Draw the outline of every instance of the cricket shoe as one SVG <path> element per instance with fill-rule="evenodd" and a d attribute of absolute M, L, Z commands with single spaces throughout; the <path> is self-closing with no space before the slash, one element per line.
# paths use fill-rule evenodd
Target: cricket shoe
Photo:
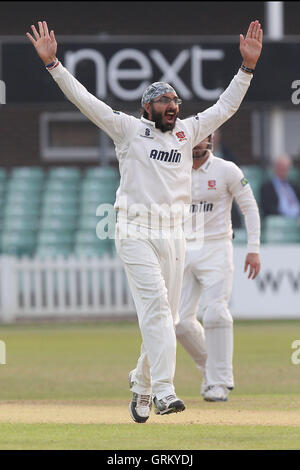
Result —
<path fill-rule="evenodd" d="M 133 392 L 133 396 L 131 401 L 129 405 L 129 412 L 133 420 L 138 423 L 142 423 L 146 422 L 149 417 L 152 405 L 152 399 L 151 395 L 144 394 L 140 394 Z M 129 383 L 130 389 L 134 384 L 131 378 L 133 370 L 129 375 Z"/>
<path fill-rule="evenodd" d="M 174 395 L 169 395 L 161 399 L 156 399 L 158 398 L 154 397 L 154 410 L 155 414 L 159 414 L 161 415 L 180 412 L 185 410 L 185 406 L 182 400 L 181 400 L 177 397 Z"/>
<path fill-rule="evenodd" d="M 227 387 L 223 385 L 212 385 L 214 386 L 209 386 L 205 392 L 204 393 L 204 400 L 212 402 L 221 401 L 227 401 L 228 397 L 229 391 Z"/>
<path fill-rule="evenodd" d="M 203 397 L 204 397 L 205 392 L 207 391 L 209 387 L 208 386 L 206 376 L 204 373 L 203 376 L 201 386 L 200 392 Z"/>

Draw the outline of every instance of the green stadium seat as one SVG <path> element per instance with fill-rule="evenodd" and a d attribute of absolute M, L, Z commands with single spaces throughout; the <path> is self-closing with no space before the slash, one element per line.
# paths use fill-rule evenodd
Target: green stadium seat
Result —
<path fill-rule="evenodd" d="M 13 230 L 4 230 L 1 235 L 1 244 L 0 242 L 1 249 L 1 253 L 5 254 L 9 254 L 18 256 L 27 255 L 33 255 L 35 250 L 36 244 L 36 235 L 33 231 Z"/>
<path fill-rule="evenodd" d="M 234 229 L 234 236 L 233 243 L 236 244 L 247 244 L 247 232 L 245 228 L 237 228 L 239 229 Z"/>
<path fill-rule="evenodd" d="M 257 203 L 260 203 L 260 192 L 265 176 L 264 170 L 258 166 L 256 165 L 243 165 L 239 168 L 242 170 L 250 185 Z"/>
<path fill-rule="evenodd" d="M 110 179 L 110 180 L 115 179 L 120 179 L 120 175 L 118 170 L 115 168 L 108 166 L 99 166 L 95 167 L 91 167 L 87 168 L 84 175 L 87 178 L 103 180 Z"/>
<path fill-rule="evenodd" d="M 273 230 L 299 230 L 300 232 L 300 226 L 297 218 L 288 217 L 279 215 L 270 215 L 265 217 L 264 222 L 264 228 L 270 229 Z"/>
<path fill-rule="evenodd" d="M 72 219 L 61 218 L 57 217 L 43 217 L 40 221 L 40 229 L 43 231 L 68 232 L 74 232 L 77 228 L 77 220 L 76 218 Z"/>
<path fill-rule="evenodd" d="M 40 230 L 38 234 L 37 239 L 39 245 L 54 245 L 52 246 L 59 245 L 71 245 L 74 241 L 74 233 L 65 231 L 61 232 L 53 231 L 48 231 Z"/>
<path fill-rule="evenodd" d="M 38 205 L 29 204 L 23 201 L 22 203 L 10 203 L 5 205 L 3 209 L 3 217 L 7 217 L 38 216 L 40 213 L 40 206 Z"/>
<path fill-rule="evenodd" d="M 60 257 L 66 257 L 70 256 L 73 252 L 73 245 L 61 244 L 51 245 L 45 244 L 41 244 L 43 245 L 37 245 L 36 251 L 36 255 L 42 258 L 54 258 L 59 256 Z"/>
<path fill-rule="evenodd" d="M 43 187 L 43 180 L 37 180 L 39 179 L 34 180 L 26 179 L 9 179 L 7 185 L 7 191 L 9 192 L 13 192 L 17 191 L 22 192 L 25 194 L 34 193 L 38 193 L 42 191 Z"/>
<path fill-rule="evenodd" d="M 97 244 L 99 241 L 99 243 L 104 240 L 101 240 L 97 237 L 96 230 L 88 230 L 84 229 L 82 230 L 78 230 L 75 235 L 75 243 L 93 243 Z"/>
<path fill-rule="evenodd" d="M 280 243 L 285 244 L 300 243 L 300 234 L 296 232 L 276 232 L 268 230 L 263 231 L 263 239 L 264 243 Z"/>
<path fill-rule="evenodd" d="M 11 205 L 16 204 L 20 205 L 24 205 L 39 206 L 41 203 L 41 193 L 39 192 L 29 193 L 25 193 L 21 191 L 17 190 L 15 191 L 11 191 L 6 194 L 6 204 Z"/>
<path fill-rule="evenodd" d="M 0 182 L 2 182 L 6 180 L 7 178 L 7 171 L 3 168 L 0 167 Z"/>
<path fill-rule="evenodd" d="M 68 221 L 69 223 L 73 223 L 75 225 L 77 224 L 78 214 L 78 210 L 74 211 L 64 207 L 56 206 L 53 207 L 45 206 L 41 212 L 41 219 L 52 218 Z"/>
<path fill-rule="evenodd" d="M 80 219 L 83 217 L 91 217 L 98 218 L 98 221 L 102 219 L 104 215 L 106 217 L 108 213 L 107 209 L 109 209 L 109 214 L 113 214 L 115 219 L 115 211 L 113 207 L 113 203 L 111 202 L 105 202 L 99 203 L 98 200 L 95 204 L 95 202 L 82 203 L 79 208 L 79 214 L 78 214 Z M 102 215 L 96 215 L 96 211 L 98 210 L 98 207 L 100 212 L 104 212 L 105 213 L 101 216 Z M 99 206 L 104 205 L 101 207 Z"/>
<path fill-rule="evenodd" d="M 93 202 L 81 203 L 79 207 L 79 211 L 80 217 L 84 215 L 87 216 L 96 216 L 96 211 L 100 203 L 98 200 L 97 202 Z"/>
<path fill-rule="evenodd" d="M 299 184 L 300 184 L 300 170 L 298 168 L 294 167 L 292 167 L 289 172 L 288 177 L 289 180 L 294 183 Z"/>
<path fill-rule="evenodd" d="M 103 189 L 99 189 L 101 190 L 93 191 L 83 191 L 81 194 L 80 199 L 82 204 L 88 204 L 89 202 L 93 203 L 97 203 L 99 204 L 103 202 L 114 204 L 116 197 L 116 192 L 110 189 L 109 190 Z"/>
<path fill-rule="evenodd" d="M 65 206 L 68 205 L 73 206 L 77 206 L 78 204 L 78 195 L 73 193 L 71 193 L 71 194 L 67 192 L 64 194 L 60 193 L 56 193 L 46 192 L 43 196 L 43 204 L 46 205 L 50 205 L 54 206 L 57 205 L 61 205 Z"/>
<path fill-rule="evenodd" d="M 12 180 L 18 180 L 20 179 L 32 181 L 32 180 L 36 180 L 40 181 L 44 179 L 44 172 L 42 168 L 40 167 L 16 167 L 11 170 L 10 176 Z"/>
<path fill-rule="evenodd" d="M 300 243 L 300 228 L 299 224 L 298 219 L 277 215 L 273 216 L 266 216 L 263 222 L 263 241 L 266 243 Z"/>
<path fill-rule="evenodd" d="M 67 256 L 72 253 L 73 249 L 74 233 L 69 231 L 51 231 L 49 230 L 45 231 L 41 229 L 37 236 L 37 240 L 36 255 L 44 257 L 63 256 Z"/>
<path fill-rule="evenodd" d="M 79 181 L 81 178 L 81 170 L 77 167 L 53 167 L 48 170 L 48 176 L 49 180 L 56 180 L 71 181 L 71 180 L 75 181 Z"/>
<path fill-rule="evenodd" d="M 79 255 L 94 256 L 102 256 L 105 254 L 110 254 L 111 250 L 111 245 L 109 239 L 101 240 L 96 236 L 96 231 L 92 230 L 78 230 L 75 236 L 75 254 Z"/>
<path fill-rule="evenodd" d="M 102 257 L 106 255 L 111 255 L 111 251 L 109 245 L 102 244 L 100 240 L 98 245 L 94 244 L 85 243 L 83 244 L 79 243 L 75 244 L 74 252 L 77 256 L 96 257 Z"/>
<path fill-rule="evenodd" d="M 81 188 L 81 192 L 83 193 L 88 192 L 97 192 L 97 191 L 101 192 L 106 191 L 113 192 L 115 193 L 118 188 L 119 184 L 119 180 L 106 180 L 100 181 L 96 179 L 84 179 L 82 182 Z"/>
<path fill-rule="evenodd" d="M 251 183 L 255 181 L 260 181 L 261 183 L 264 179 L 264 170 L 260 167 L 256 165 L 241 165 L 240 168 L 244 175 L 248 180 Z"/>
<path fill-rule="evenodd" d="M 61 218 L 63 217 L 70 220 L 70 219 L 74 219 L 76 218 L 78 214 L 78 210 L 77 205 L 69 204 L 50 205 L 46 204 L 47 205 L 43 205 L 41 211 L 42 217 L 56 217 Z"/>
<path fill-rule="evenodd" d="M 58 180 L 53 179 L 53 180 L 49 179 L 51 180 L 46 180 L 44 188 L 44 192 L 46 193 L 67 194 L 74 194 L 76 195 L 80 190 L 80 181 L 76 179 L 75 180 L 69 179 L 71 180 L 62 180 L 58 179 Z"/>
<path fill-rule="evenodd" d="M 3 229 L 9 231 L 28 231 L 28 232 L 32 231 L 34 232 L 38 230 L 39 226 L 39 220 L 37 216 L 16 217 L 12 217 L 8 216 L 9 217 L 4 218 L 2 222 L 3 226 Z"/>
<path fill-rule="evenodd" d="M 7 184 L 6 180 L 1 180 L 0 178 L 0 194 L 1 196 L 5 193 L 7 188 Z"/>
<path fill-rule="evenodd" d="M 101 218 L 96 216 L 90 215 L 81 215 L 83 216 L 79 217 L 79 221 L 78 226 L 79 230 L 92 230 L 96 231 L 96 226 L 100 219 Z"/>
<path fill-rule="evenodd" d="M 4 199 L 0 199 L 0 218 L 2 219 L 4 217 L 5 201 Z"/>

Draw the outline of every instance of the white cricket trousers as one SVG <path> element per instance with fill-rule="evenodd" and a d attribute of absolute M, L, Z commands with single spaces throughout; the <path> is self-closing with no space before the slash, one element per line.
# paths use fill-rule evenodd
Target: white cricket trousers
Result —
<path fill-rule="evenodd" d="M 206 376 L 207 385 L 224 385 L 230 388 L 234 387 L 232 362 L 233 358 L 233 320 L 228 307 L 232 289 L 233 271 L 233 249 L 231 239 L 220 239 L 222 240 L 204 241 L 202 248 L 187 242 L 187 247 L 182 292 L 179 309 L 180 320 L 176 325 L 176 332 L 177 338 L 194 360 L 197 366 Z M 198 322 L 197 317 L 201 317 L 203 326 Z"/>
<path fill-rule="evenodd" d="M 175 323 L 178 317 L 178 309 L 182 283 L 186 243 L 181 227 L 169 228 L 169 238 L 163 238 L 158 231 L 151 230 L 151 236 L 160 238 L 148 238 L 148 228 L 140 228 L 141 233 L 145 232 L 145 239 L 127 238 L 118 238 L 119 221 L 116 225 L 116 249 L 124 264 L 126 274 L 135 305 L 142 338 L 141 353 L 132 376 L 133 383 L 132 391 L 141 394 L 152 394 L 159 399 L 171 394 L 175 394 L 173 382 L 174 378 L 176 361 L 176 344 Z"/>

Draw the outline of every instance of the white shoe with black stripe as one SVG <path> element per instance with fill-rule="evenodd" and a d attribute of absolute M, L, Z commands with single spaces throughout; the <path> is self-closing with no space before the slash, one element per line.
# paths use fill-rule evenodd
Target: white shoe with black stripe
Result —
<path fill-rule="evenodd" d="M 150 415 L 152 404 L 152 399 L 151 395 L 144 394 L 140 394 L 133 392 L 133 396 L 131 401 L 129 405 L 129 412 L 133 420 L 138 423 L 143 423 L 147 421 Z M 134 384 L 131 378 L 133 371 L 131 371 L 129 375 L 129 383 L 130 389 Z"/>
<path fill-rule="evenodd" d="M 227 401 L 229 392 L 228 388 L 224 385 L 212 385 L 214 386 L 209 386 L 204 392 L 203 397 L 204 395 L 204 400 L 212 402 L 221 401 Z"/>
<path fill-rule="evenodd" d="M 161 415 L 180 412 L 184 411 L 185 407 L 184 402 L 175 395 L 170 395 L 158 400 L 155 396 L 154 399 L 154 410 L 155 414 L 159 414 Z"/>

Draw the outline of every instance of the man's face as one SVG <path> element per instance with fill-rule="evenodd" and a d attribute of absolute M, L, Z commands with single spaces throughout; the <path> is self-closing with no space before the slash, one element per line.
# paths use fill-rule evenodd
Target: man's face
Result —
<path fill-rule="evenodd" d="M 145 104 L 145 109 L 149 116 L 149 120 L 155 122 L 157 128 L 158 128 L 163 132 L 171 131 L 175 126 L 176 120 L 178 116 L 179 112 L 179 104 L 175 104 L 174 98 L 178 98 L 176 94 L 170 92 L 159 96 L 152 102 Z M 165 98 L 169 98 L 171 100 L 168 104 L 163 102 Z"/>
<path fill-rule="evenodd" d="M 210 137 L 208 137 L 202 141 L 197 145 L 193 148 L 193 158 L 198 159 L 203 159 L 207 157 L 208 155 L 208 150 L 210 147 Z"/>
<path fill-rule="evenodd" d="M 275 172 L 278 177 L 283 180 L 286 180 L 290 169 L 290 163 L 288 159 L 282 158 L 280 159 L 278 159 L 275 163 Z"/>

